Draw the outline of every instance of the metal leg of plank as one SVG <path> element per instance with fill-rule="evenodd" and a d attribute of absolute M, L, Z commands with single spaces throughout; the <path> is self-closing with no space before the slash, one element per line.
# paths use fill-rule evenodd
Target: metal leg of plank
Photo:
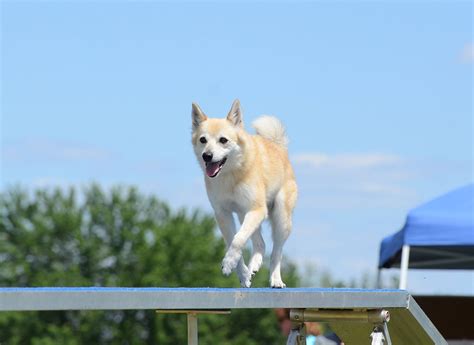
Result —
<path fill-rule="evenodd" d="M 187 313 L 187 325 L 188 341 L 188 345 L 198 345 L 198 323 L 197 314 L 195 313 Z"/>
<path fill-rule="evenodd" d="M 230 310 L 226 309 L 216 310 L 183 310 L 180 309 L 176 310 L 166 310 L 156 310 L 157 313 L 162 314 L 187 314 L 187 325 L 188 341 L 188 345 L 198 345 L 198 317 L 197 319 L 198 314 L 230 314 Z"/>

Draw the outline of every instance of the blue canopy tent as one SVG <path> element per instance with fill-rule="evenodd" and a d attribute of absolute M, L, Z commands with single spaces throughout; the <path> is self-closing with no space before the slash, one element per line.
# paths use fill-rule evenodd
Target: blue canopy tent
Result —
<path fill-rule="evenodd" d="M 407 273 L 408 268 L 431 269 L 474 269 L 474 184 L 470 184 L 443 195 L 416 208 L 408 213 L 405 224 L 401 230 L 394 234 L 383 239 L 381 244 L 378 264 L 379 272 L 381 268 L 401 267 L 400 280 L 400 289 L 406 289 Z"/>

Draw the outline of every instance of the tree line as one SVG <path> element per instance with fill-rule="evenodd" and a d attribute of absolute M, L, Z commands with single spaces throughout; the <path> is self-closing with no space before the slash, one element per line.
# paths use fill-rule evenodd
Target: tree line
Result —
<path fill-rule="evenodd" d="M 75 189 L 40 189 L 29 191 L 18 187 L 10 188 L 0 194 L 0 287 L 82 286 L 163 287 L 239 287 L 237 276 L 225 277 L 220 272 L 220 262 L 225 252 L 225 245 L 217 232 L 213 217 L 198 211 L 174 210 L 154 196 L 146 196 L 133 187 L 116 187 L 106 191 L 97 185 L 90 185 L 79 192 Z M 0 312 L 0 344 L 66 345 L 93 344 L 186 344 L 186 315 L 159 315 L 153 311 L 70 311 L 40 312 Z M 257 309 L 253 310 L 235 310 L 229 315 L 200 316 L 199 323 L 200 344 L 284 344 L 273 310 Z M 283 273 L 290 286 L 298 286 L 299 279 L 294 265 L 288 264 Z M 268 270 L 255 276 L 253 286 L 267 287 Z"/>
<path fill-rule="evenodd" d="M 34 190 L 27 190 L 20 187 L 10 187 L 0 193 L 0 287 L 89 286 L 120 287 L 240 287 L 237 276 L 223 277 L 220 268 L 220 263 L 225 253 L 225 246 L 212 215 L 184 209 L 173 210 L 156 196 L 142 194 L 137 188 L 118 186 L 105 190 L 95 183 L 81 189 L 41 188 Z M 152 344 L 186 344 L 186 315 L 159 315 L 152 310 L 120 311 L 0 312 L 0 344 L 16 345 L 91 344 L 117 345 Z M 199 317 L 199 335 L 201 344 L 242 345 L 285 344 L 274 310 L 262 309 L 234 310 L 230 315 L 203 315 Z M 291 260 L 285 259 L 282 273 L 289 287 L 307 286 L 330 287 L 373 287 L 375 276 L 366 272 L 357 280 L 344 281 L 333 277 L 329 271 L 306 265 L 299 273 Z M 253 280 L 252 287 L 268 287 L 268 267 L 264 266 Z"/>

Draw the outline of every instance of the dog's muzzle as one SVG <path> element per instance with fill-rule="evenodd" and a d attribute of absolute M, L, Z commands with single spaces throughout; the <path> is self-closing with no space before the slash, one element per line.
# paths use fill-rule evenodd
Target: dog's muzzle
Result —
<path fill-rule="evenodd" d="M 206 170 L 206 172 L 207 176 L 212 177 L 210 178 L 216 177 L 222 168 L 226 161 L 226 158 L 216 162 L 208 161 L 207 162 L 204 158 L 204 154 L 203 157 L 204 161 L 205 160 Z"/>

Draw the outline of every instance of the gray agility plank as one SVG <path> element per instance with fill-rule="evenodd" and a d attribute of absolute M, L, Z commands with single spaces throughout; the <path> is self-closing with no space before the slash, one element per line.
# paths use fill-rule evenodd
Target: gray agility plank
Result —
<path fill-rule="evenodd" d="M 106 310 L 147 309 L 174 310 L 198 310 L 284 308 L 325 309 L 338 310 L 365 310 L 384 309 L 389 311 L 392 316 L 388 326 L 394 344 L 446 344 L 445 340 L 407 291 L 401 290 L 335 289 L 299 288 L 272 289 L 268 288 L 233 289 L 207 288 L 141 288 L 69 287 L 44 287 L 40 288 L 0 288 L 0 311 Z M 346 344 L 365 344 L 372 325 L 339 322 L 330 325 L 344 340 Z"/>
<path fill-rule="evenodd" d="M 406 291 L 394 290 L 334 289 L 287 288 L 283 289 L 256 288 L 250 289 L 238 288 L 234 289 L 206 288 L 134 288 L 76 287 L 53 287 L 49 288 L 0 288 L 0 311 L 13 310 L 88 310 L 159 309 L 230 309 L 253 308 L 356 308 L 407 307 L 409 295 Z"/>

